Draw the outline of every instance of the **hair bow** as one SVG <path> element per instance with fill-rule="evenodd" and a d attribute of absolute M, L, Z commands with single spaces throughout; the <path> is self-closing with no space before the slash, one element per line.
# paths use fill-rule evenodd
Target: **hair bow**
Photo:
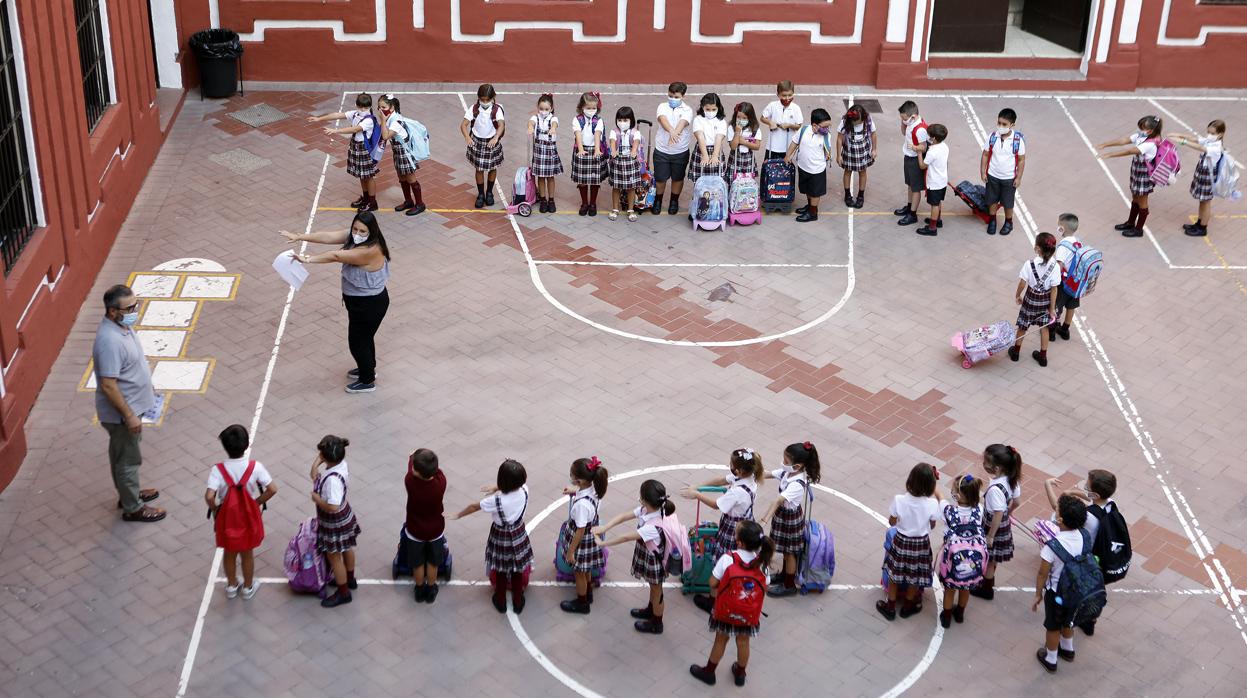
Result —
<path fill-rule="evenodd" d="M 967 485 L 974 481 L 974 475 L 967 474 L 963 476 L 961 482 L 963 486 Z"/>
<path fill-rule="evenodd" d="M 752 461 L 754 457 L 754 452 L 748 448 L 744 448 L 746 449 L 741 449 L 742 457 L 746 460 Z"/>
<path fill-rule="evenodd" d="M 806 441 L 802 444 L 805 449 L 809 450 L 813 448 L 812 442 Z"/>
<path fill-rule="evenodd" d="M 601 465 L 601 461 L 595 456 L 592 456 L 589 460 L 587 467 L 588 470 L 592 471 L 597 469 Z"/>
<path fill-rule="evenodd" d="M 395 98 L 394 94 L 392 93 L 387 93 L 383 96 L 388 100 L 391 100 Z"/>

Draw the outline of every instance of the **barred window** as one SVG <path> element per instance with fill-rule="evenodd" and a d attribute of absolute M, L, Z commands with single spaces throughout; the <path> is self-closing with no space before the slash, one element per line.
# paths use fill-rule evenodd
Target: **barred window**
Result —
<path fill-rule="evenodd" d="M 92 132 L 98 124 L 110 101 L 109 79 L 106 52 L 109 48 L 104 44 L 101 0 L 74 0 L 77 38 L 88 127 Z"/>
<path fill-rule="evenodd" d="M 33 185 L 29 164 L 23 112 L 19 94 L 17 68 L 13 47 L 15 26 L 11 25 L 8 4 L 15 0 L 0 0 L 0 257 L 6 277 L 14 266 L 22 250 L 34 234 L 37 224 Z"/>

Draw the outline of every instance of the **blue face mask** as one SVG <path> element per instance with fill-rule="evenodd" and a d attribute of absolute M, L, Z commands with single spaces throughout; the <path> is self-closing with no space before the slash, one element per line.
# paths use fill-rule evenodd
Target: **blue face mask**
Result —
<path fill-rule="evenodd" d="M 669 96 L 668 101 L 669 106 L 673 109 L 678 108 L 681 104 L 683 100 L 676 98 L 670 98 Z"/>
<path fill-rule="evenodd" d="M 121 325 L 127 327 L 131 327 L 137 323 L 138 319 L 138 312 L 124 313 L 120 321 Z"/>

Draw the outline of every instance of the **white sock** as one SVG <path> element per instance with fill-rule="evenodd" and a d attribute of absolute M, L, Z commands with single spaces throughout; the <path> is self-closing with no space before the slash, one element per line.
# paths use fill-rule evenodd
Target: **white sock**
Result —
<path fill-rule="evenodd" d="M 1058 658 L 1057 651 L 1055 650 L 1046 650 L 1046 661 L 1050 664 L 1055 664 Z"/>
<path fill-rule="evenodd" d="M 1067 651 L 1074 651 L 1074 646 L 1072 638 L 1061 637 L 1059 643 L 1060 649 Z"/>

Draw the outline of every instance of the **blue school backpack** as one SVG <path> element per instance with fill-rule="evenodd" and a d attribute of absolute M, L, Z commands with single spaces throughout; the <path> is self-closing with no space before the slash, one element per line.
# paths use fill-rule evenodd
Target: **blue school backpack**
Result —
<path fill-rule="evenodd" d="M 797 586 L 802 594 L 823 592 L 830 585 L 835 569 L 834 536 L 823 524 L 811 519 L 813 496 L 806 485 L 807 500 L 803 550 L 798 567 Z"/>
<path fill-rule="evenodd" d="M 1019 131 L 1014 130 L 1015 137 L 1012 141 L 1012 150 L 1015 160 L 1015 175 L 1020 158 L 1019 152 L 1020 147 L 1024 140 L 1023 134 Z M 998 133 L 993 132 L 989 135 L 988 146 L 988 162 L 990 163 L 992 152 L 999 139 Z"/>
<path fill-rule="evenodd" d="M 1093 543 L 1085 529 L 1080 529 L 1083 542 L 1082 553 L 1073 557 L 1055 537 L 1045 543 L 1063 563 L 1063 569 L 1057 583 L 1057 602 L 1063 609 L 1062 620 L 1070 627 L 1098 619 L 1107 601 L 1104 575 L 1092 551 Z"/>
<path fill-rule="evenodd" d="M 371 114 L 367 114 L 364 118 L 373 122 L 373 127 L 370 134 L 365 136 L 365 146 L 374 162 L 380 162 L 383 158 L 385 141 L 382 137 L 380 125 L 375 116 Z"/>
<path fill-rule="evenodd" d="M 416 162 L 421 162 L 430 158 L 430 137 L 427 128 L 420 122 L 400 115 L 400 120 L 408 135 L 406 143 Z"/>
<path fill-rule="evenodd" d="M 1062 288 L 1069 296 L 1080 299 L 1090 294 L 1094 289 L 1102 270 L 1103 262 L 1103 255 L 1098 249 L 1079 243 L 1063 240 L 1057 245 L 1071 251 L 1072 256 L 1062 281 Z"/>
<path fill-rule="evenodd" d="M 823 140 L 825 155 L 829 162 L 834 161 L 830 133 L 826 134 L 823 134 Z M 804 134 L 810 127 L 809 125 L 803 125 L 799 131 L 796 141 L 799 145 L 802 141 Z"/>

